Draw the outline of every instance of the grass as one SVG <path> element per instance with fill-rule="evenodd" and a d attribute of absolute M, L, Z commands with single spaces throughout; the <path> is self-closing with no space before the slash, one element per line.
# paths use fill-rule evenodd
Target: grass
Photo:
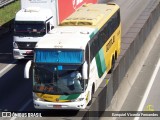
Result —
<path fill-rule="evenodd" d="M 20 8 L 20 0 L 16 0 L 16 1 L 8 5 L 1 8 L 0 9 L 0 26 L 1 26 L 6 23 L 13 19 L 14 18 L 16 13 Z"/>

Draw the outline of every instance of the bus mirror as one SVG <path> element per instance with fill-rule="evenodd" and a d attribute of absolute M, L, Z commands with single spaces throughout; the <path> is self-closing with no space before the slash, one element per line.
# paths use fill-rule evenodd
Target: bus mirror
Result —
<path fill-rule="evenodd" d="M 51 31 L 54 27 L 55 26 L 51 26 Z"/>
<path fill-rule="evenodd" d="M 88 65 L 86 61 L 83 65 L 82 70 L 82 75 L 83 79 L 88 79 Z"/>
<path fill-rule="evenodd" d="M 26 64 L 24 70 L 24 78 L 29 79 L 29 73 L 31 72 L 29 72 L 32 62 L 32 60 L 29 60 Z"/>

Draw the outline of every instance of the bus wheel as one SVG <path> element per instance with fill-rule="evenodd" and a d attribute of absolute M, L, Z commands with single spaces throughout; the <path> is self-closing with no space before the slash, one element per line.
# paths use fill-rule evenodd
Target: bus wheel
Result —
<path fill-rule="evenodd" d="M 113 71 L 115 64 L 115 60 L 113 56 L 112 61 L 111 68 L 108 73 L 111 74 Z"/>

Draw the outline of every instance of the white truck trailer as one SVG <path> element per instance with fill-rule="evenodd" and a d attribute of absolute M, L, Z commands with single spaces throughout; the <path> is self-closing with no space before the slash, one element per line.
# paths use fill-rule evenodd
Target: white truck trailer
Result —
<path fill-rule="evenodd" d="M 33 51 L 36 44 L 38 40 L 39 40 L 52 29 L 56 26 L 63 20 L 66 18 L 78 8 L 82 5 L 84 4 L 91 3 L 97 3 L 97 0 L 21 0 L 21 10 L 18 11 L 15 17 L 14 27 L 13 46 L 13 55 L 14 59 L 32 59 L 33 57 Z"/>

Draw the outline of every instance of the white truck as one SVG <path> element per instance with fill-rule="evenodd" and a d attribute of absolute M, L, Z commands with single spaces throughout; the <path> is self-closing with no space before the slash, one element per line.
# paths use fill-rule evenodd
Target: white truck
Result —
<path fill-rule="evenodd" d="M 78 8 L 82 5 L 86 3 L 97 3 L 97 0 L 21 0 L 21 10 L 18 11 L 15 17 L 14 27 L 13 46 L 13 55 L 14 59 L 32 59 L 33 57 L 33 51 L 35 46 L 38 41 L 39 40 L 52 29 L 56 26 L 63 20 L 76 10 Z"/>

